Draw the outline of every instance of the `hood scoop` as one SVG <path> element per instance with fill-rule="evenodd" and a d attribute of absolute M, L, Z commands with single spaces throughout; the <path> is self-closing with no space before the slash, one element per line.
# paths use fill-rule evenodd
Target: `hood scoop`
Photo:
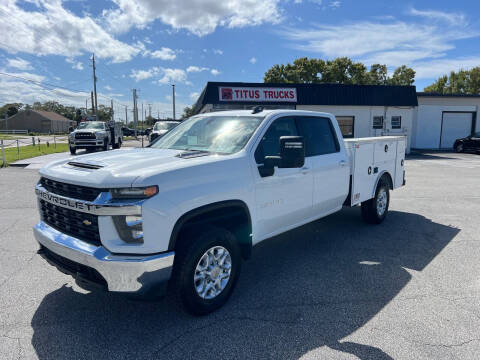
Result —
<path fill-rule="evenodd" d="M 207 151 L 199 150 L 187 150 L 187 151 L 177 154 L 176 157 L 186 159 L 199 157 L 211 155 L 212 153 Z"/>
<path fill-rule="evenodd" d="M 96 170 L 104 167 L 105 166 L 95 164 L 83 163 L 72 161 L 71 161 L 67 163 L 69 165 L 75 167 L 87 169 Z"/>

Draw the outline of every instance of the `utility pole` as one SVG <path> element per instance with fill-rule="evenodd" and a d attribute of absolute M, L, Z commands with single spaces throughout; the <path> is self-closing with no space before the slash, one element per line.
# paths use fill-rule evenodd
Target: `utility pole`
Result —
<path fill-rule="evenodd" d="M 172 84 L 172 95 L 173 111 L 173 120 L 175 120 L 175 84 Z"/>
<path fill-rule="evenodd" d="M 144 105 L 142 101 L 142 123 L 144 120 L 144 114 L 143 105 Z"/>
<path fill-rule="evenodd" d="M 94 106 L 94 101 L 93 92 L 91 92 L 91 96 L 92 110 L 92 114 L 96 115 L 95 109 Z"/>
<path fill-rule="evenodd" d="M 148 104 L 149 108 L 149 118 L 151 118 L 151 108 L 152 104 Z"/>
<path fill-rule="evenodd" d="M 125 105 L 125 126 L 128 127 L 128 106 Z"/>
<path fill-rule="evenodd" d="M 97 115 L 98 110 L 96 85 L 97 78 L 96 77 L 95 58 L 93 53 L 92 58 L 93 76 L 94 87 L 94 91 L 95 101 L 94 111 L 96 118 L 97 121 L 98 119 L 98 113 Z M 93 105 L 92 106 L 93 108 Z"/>
<path fill-rule="evenodd" d="M 88 112 L 88 96 L 85 101 L 85 106 L 86 104 L 85 109 L 85 116 L 87 116 Z"/>
<path fill-rule="evenodd" d="M 111 98 L 111 120 L 114 121 L 114 116 L 113 105 L 113 101 Z"/>
<path fill-rule="evenodd" d="M 137 127 L 138 117 L 137 100 L 136 89 L 133 89 L 133 102 L 134 110 L 133 108 L 134 124 L 134 131 L 135 139 L 137 136 Z"/>

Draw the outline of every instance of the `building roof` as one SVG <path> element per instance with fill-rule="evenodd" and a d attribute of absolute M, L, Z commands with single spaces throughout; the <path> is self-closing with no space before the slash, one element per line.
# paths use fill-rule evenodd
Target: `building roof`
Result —
<path fill-rule="evenodd" d="M 462 94 L 464 93 L 448 94 L 439 93 L 429 92 L 417 92 L 417 96 L 420 97 L 480 97 L 480 94 Z"/>
<path fill-rule="evenodd" d="M 199 97 L 194 107 L 194 112 L 198 113 L 205 104 L 254 104 L 275 105 L 280 102 L 238 102 L 232 101 L 224 102 L 219 100 L 219 87 L 270 87 L 293 88 L 297 88 L 297 102 L 289 104 L 306 105 L 349 105 L 372 106 L 418 106 L 418 104 L 415 86 L 366 85 L 326 84 L 319 84 L 253 83 L 231 82 L 208 82 Z"/>
<path fill-rule="evenodd" d="M 65 117 L 64 116 L 54 112 L 41 110 L 35 110 L 32 109 L 28 110 L 24 110 L 20 111 L 16 114 L 9 118 L 13 119 L 17 116 L 24 114 L 30 116 L 33 114 L 36 114 L 46 119 L 53 121 L 62 121 L 71 122 L 73 121 Z M 26 111 L 30 111 L 30 115 L 26 114 L 28 112 Z"/>

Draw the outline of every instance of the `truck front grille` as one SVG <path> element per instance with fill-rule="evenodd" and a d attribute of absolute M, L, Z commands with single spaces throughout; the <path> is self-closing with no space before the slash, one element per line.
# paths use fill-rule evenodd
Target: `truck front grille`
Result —
<path fill-rule="evenodd" d="M 76 132 L 75 135 L 75 139 L 96 139 L 95 133 L 87 132 Z"/>
<path fill-rule="evenodd" d="M 70 198 L 88 201 L 94 201 L 102 191 L 107 191 L 107 190 L 76 185 L 64 183 L 48 179 L 42 177 L 40 182 L 45 189 L 50 192 L 58 195 L 65 196 Z"/>
<path fill-rule="evenodd" d="M 93 245 L 97 246 L 101 245 L 98 223 L 98 216 L 84 213 L 68 209 L 40 200 L 40 212 L 42 220 L 49 225 L 61 232 L 79 239 Z"/>

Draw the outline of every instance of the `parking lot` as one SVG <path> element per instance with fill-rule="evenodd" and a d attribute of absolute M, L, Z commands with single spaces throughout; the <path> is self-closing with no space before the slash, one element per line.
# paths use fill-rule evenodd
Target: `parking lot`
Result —
<path fill-rule="evenodd" d="M 406 162 L 407 186 L 392 193 L 389 214 L 385 222 L 377 226 L 367 225 L 361 220 L 359 208 L 347 209 L 262 243 L 254 249 L 252 258 L 243 264 L 241 277 L 230 301 L 218 311 L 206 317 L 195 318 L 179 310 L 170 297 L 154 301 L 140 301 L 109 293 L 91 293 L 79 288 L 71 278 L 59 272 L 36 254 L 37 247 L 31 229 L 38 216 L 33 188 L 38 178 L 37 171 L 18 168 L 0 168 L 0 359 L 213 359 L 217 358 L 234 359 L 477 359 L 480 350 L 480 155 L 433 153 L 413 156 Z"/>

